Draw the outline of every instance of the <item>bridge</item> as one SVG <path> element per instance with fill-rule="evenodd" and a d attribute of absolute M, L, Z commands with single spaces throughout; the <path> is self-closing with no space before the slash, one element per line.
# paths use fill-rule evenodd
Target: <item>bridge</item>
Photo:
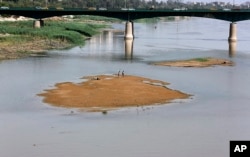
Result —
<path fill-rule="evenodd" d="M 182 16 L 201 17 L 218 19 L 233 22 L 241 21 L 250 19 L 250 9 L 222 9 L 218 10 L 206 9 L 152 9 L 154 10 L 146 9 L 131 9 L 127 8 L 119 9 L 108 9 L 102 10 L 94 8 L 37 8 L 10 8 L 0 8 L 0 14 L 17 15 L 28 17 L 36 19 L 41 19 L 49 17 L 57 16 L 70 15 L 93 15 L 109 17 L 117 18 L 123 20 L 134 20 L 144 18 L 162 17 L 167 16 Z"/>
<path fill-rule="evenodd" d="M 49 17 L 57 16 L 70 15 L 92 15 L 109 17 L 116 18 L 127 21 L 126 26 L 125 34 L 125 38 L 134 38 L 133 31 L 133 25 L 132 21 L 137 19 L 146 18 L 160 17 L 173 16 L 181 16 L 200 17 L 217 19 L 231 22 L 230 26 L 229 37 L 229 41 L 237 41 L 236 30 L 236 22 L 250 19 L 250 9 L 225 9 L 217 10 L 201 9 L 197 10 L 191 9 L 166 9 L 162 10 L 158 9 L 133 9 L 129 8 L 117 9 L 104 9 L 102 10 L 94 8 L 16 8 L 0 7 L 0 15 L 2 14 L 13 15 L 17 15 L 37 19 L 41 19 Z"/>

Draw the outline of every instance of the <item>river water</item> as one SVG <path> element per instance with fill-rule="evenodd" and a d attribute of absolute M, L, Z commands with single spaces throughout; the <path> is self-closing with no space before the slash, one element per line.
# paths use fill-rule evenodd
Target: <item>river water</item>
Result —
<path fill-rule="evenodd" d="M 249 21 L 237 23 L 238 42 L 231 46 L 227 41 L 229 29 L 229 22 L 202 18 L 189 18 L 184 20 L 166 21 L 160 21 L 152 23 L 135 23 L 135 41 L 125 44 L 122 34 L 109 31 L 105 31 L 86 42 L 85 46 L 59 51 L 50 51 L 43 56 L 14 60 L 0 61 L 0 80 L 1 84 L 0 93 L 0 157 L 83 157 L 97 157 L 101 156 L 116 157 L 161 157 L 165 156 L 176 157 L 229 157 L 229 140 L 250 140 L 250 96 L 249 92 L 250 86 L 250 44 Z M 42 98 L 36 95 L 46 89 L 53 88 L 55 83 L 68 81 L 80 82 L 82 76 L 116 73 L 120 70 L 124 70 L 126 74 L 136 75 L 153 79 L 157 79 L 171 83 L 168 87 L 193 95 L 191 99 L 183 100 L 176 100 L 169 104 L 158 106 L 127 108 L 111 111 L 106 114 L 98 113 L 88 113 L 77 110 L 54 107 L 42 102 Z M 196 57 L 211 57 L 229 59 L 236 63 L 234 67 L 183 68 L 154 66 L 149 63 L 156 61 L 187 59 Z M 114 28 L 124 30 L 124 24 L 113 24 Z"/>

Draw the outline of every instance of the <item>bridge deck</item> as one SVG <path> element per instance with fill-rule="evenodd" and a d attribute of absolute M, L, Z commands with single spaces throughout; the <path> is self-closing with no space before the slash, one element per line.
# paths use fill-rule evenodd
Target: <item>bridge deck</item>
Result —
<path fill-rule="evenodd" d="M 93 10 L 81 8 L 42 8 L 38 9 L 34 8 L 0 8 L 0 14 L 17 15 L 28 17 L 32 18 L 39 19 L 56 16 L 71 15 L 90 15 L 103 16 L 117 18 L 124 20 L 132 20 L 144 18 L 160 17 L 169 16 L 183 16 L 200 17 L 211 18 L 229 21 L 233 22 L 246 20 L 250 19 L 250 9 L 232 10 L 192 10 L 188 9 L 184 10 L 173 10 L 175 9 L 161 10 L 138 9 L 128 10 L 115 9 L 99 10 Z"/>

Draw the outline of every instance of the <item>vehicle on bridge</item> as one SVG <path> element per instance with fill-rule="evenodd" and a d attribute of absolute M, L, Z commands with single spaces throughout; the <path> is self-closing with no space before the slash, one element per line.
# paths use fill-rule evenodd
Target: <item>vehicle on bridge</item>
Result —
<path fill-rule="evenodd" d="M 121 10 L 131 10 L 129 11 L 134 10 L 136 9 L 133 8 L 121 8 Z"/>
<path fill-rule="evenodd" d="M 37 6 L 35 8 L 39 10 L 48 10 L 50 8 Z"/>
<path fill-rule="evenodd" d="M 97 10 L 96 7 L 89 7 L 88 10 Z"/>
<path fill-rule="evenodd" d="M 8 9 L 10 8 L 6 6 L 2 6 L 1 8 L 0 6 L 0 9 Z"/>
<path fill-rule="evenodd" d="M 184 11 L 189 9 L 183 7 L 181 8 L 175 8 L 172 10 L 177 11 Z"/>
<path fill-rule="evenodd" d="M 60 7 L 56 7 L 56 10 L 64 10 L 64 8 Z"/>
<path fill-rule="evenodd" d="M 97 10 L 107 10 L 107 8 L 104 8 L 102 7 Z"/>
<path fill-rule="evenodd" d="M 232 10 L 228 8 L 224 8 L 221 10 L 226 11 L 230 11 Z"/>

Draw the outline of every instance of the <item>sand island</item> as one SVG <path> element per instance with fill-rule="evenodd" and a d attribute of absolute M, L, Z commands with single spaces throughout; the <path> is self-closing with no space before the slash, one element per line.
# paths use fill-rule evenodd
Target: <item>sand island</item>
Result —
<path fill-rule="evenodd" d="M 87 111 L 102 111 L 102 109 L 112 109 L 124 107 L 141 106 L 149 105 L 162 104 L 169 102 L 175 99 L 187 99 L 191 95 L 183 93 L 179 91 L 170 89 L 166 87 L 169 83 L 157 80 L 154 80 L 137 76 L 125 75 L 126 76 L 108 75 L 98 75 L 96 76 L 91 76 L 83 77 L 84 81 L 80 83 L 65 82 L 56 84 L 54 89 L 45 90 L 44 92 L 37 95 L 44 97 L 43 101 L 54 106 L 70 108 L 80 108 Z"/>
<path fill-rule="evenodd" d="M 170 61 L 166 61 L 153 63 L 155 65 L 167 66 L 180 67 L 209 67 L 217 65 L 226 66 L 233 66 L 234 64 L 233 62 L 229 60 L 216 58 L 207 57 L 205 58 L 196 58 L 185 60 Z"/>

